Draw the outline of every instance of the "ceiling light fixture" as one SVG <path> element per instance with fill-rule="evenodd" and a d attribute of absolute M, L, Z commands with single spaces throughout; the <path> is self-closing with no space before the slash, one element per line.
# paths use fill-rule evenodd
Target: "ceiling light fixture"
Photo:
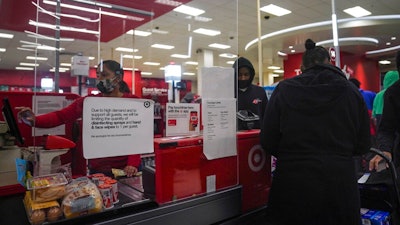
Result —
<path fill-rule="evenodd" d="M 19 65 L 24 66 L 36 67 L 40 65 L 36 63 L 28 63 L 20 62 Z"/>
<path fill-rule="evenodd" d="M 366 52 L 366 56 L 367 55 L 382 53 L 392 51 L 394 51 L 400 49 L 400 45 L 399 45 L 397 46 L 396 46 L 388 48 L 382 49 L 371 51 Z"/>
<path fill-rule="evenodd" d="M 152 75 L 152 73 L 150 72 L 141 72 L 141 75 Z"/>
<path fill-rule="evenodd" d="M 231 46 L 222 44 L 214 43 L 207 46 L 209 46 L 209 47 L 221 49 L 226 49 L 231 48 Z"/>
<path fill-rule="evenodd" d="M 36 27 L 40 27 L 47 28 L 54 30 L 58 30 L 71 31 L 82 33 L 86 33 L 98 35 L 99 33 L 99 31 L 89 30 L 81 28 L 77 28 L 65 26 L 58 26 L 46 23 L 38 22 L 31 20 L 29 20 L 29 24 L 32 25 Z"/>
<path fill-rule="evenodd" d="M 378 64 L 387 65 L 391 64 L 392 63 L 388 60 L 382 60 L 378 62 L 380 63 Z"/>
<path fill-rule="evenodd" d="M 357 7 L 354 7 L 343 10 L 344 12 L 354 17 L 359 18 L 357 17 L 362 17 L 367 16 L 371 14 L 372 13 L 367 10 L 359 6 L 355 6 Z"/>
<path fill-rule="evenodd" d="M 4 33 L 0 33 L 0 38 L 4 38 L 11 39 L 15 36 L 12 34 Z"/>
<path fill-rule="evenodd" d="M 374 38 L 364 37 L 348 37 L 346 38 L 339 38 L 338 41 L 341 42 L 370 42 L 376 44 L 380 43 L 378 42 L 380 41 Z M 331 39 L 329 40 L 321 41 L 316 43 L 317 46 L 319 46 L 333 43 L 333 39 Z"/>
<path fill-rule="evenodd" d="M 27 56 L 26 59 L 31 60 L 43 61 L 47 61 L 49 59 L 46 57 L 39 57 L 31 56 Z"/>
<path fill-rule="evenodd" d="M 0 52 L 6 52 L 6 49 L 4 48 L 0 48 Z"/>
<path fill-rule="evenodd" d="M 156 0 L 155 3 L 166 5 L 176 7 L 182 4 L 181 2 L 172 0 Z"/>
<path fill-rule="evenodd" d="M 183 74 L 184 75 L 193 76 L 196 74 L 192 72 L 185 72 L 181 74 Z"/>
<path fill-rule="evenodd" d="M 273 4 L 268 4 L 270 5 L 265 6 L 259 9 L 262 11 L 276 16 L 281 16 L 286 15 L 291 13 L 291 11 L 281 7 L 277 6 Z"/>
<path fill-rule="evenodd" d="M 134 52 L 138 52 L 140 50 L 131 48 L 119 47 L 118 47 L 114 50 L 124 52 L 132 52 L 130 53 Z"/>
<path fill-rule="evenodd" d="M 289 33 L 295 31 L 324 26 L 329 26 L 333 23 L 330 19 L 329 21 L 324 21 L 313 23 L 292 27 L 286 29 L 280 30 L 270 33 L 263 35 L 260 39 L 262 40 L 276 36 Z M 400 13 L 395 15 L 370 16 L 358 18 L 354 18 L 340 19 L 336 22 L 339 24 L 340 23 L 344 23 L 357 21 L 372 20 L 399 20 L 400 18 Z M 257 43 L 258 43 L 259 39 L 260 38 L 256 38 L 246 44 L 245 49 L 246 50 Z"/>
<path fill-rule="evenodd" d="M 17 70 L 30 70 L 31 71 L 35 69 L 31 67 L 18 67 L 18 66 L 14 68 Z"/>
<path fill-rule="evenodd" d="M 187 61 L 186 63 L 185 61 L 185 64 L 190 65 L 198 65 L 198 62 L 191 61 Z"/>
<path fill-rule="evenodd" d="M 281 68 L 278 66 L 268 66 L 267 68 L 271 70 L 277 70 Z"/>
<path fill-rule="evenodd" d="M 161 44 L 155 44 L 151 45 L 151 47 L 156 48 L 162 49 L 166 49 L 169 50 L 174 48 L 174 46 Z"/>
<path fill-rule="evenodd" d="M 137 36 L 141 36 L 145 37 L 150 35 L 153 33 L 146 31 L 135 30 L 131 30 L 126 33 L 128 34 Z"/>
<path fill-rule="evenodd" d="M 27 36 L 30 37 L 40 39 L 50 40 L 59 41 L 73 41 L 76 39 L 70 38 L 58 38 L 58 39 L 56 38 L 43 35 L 39 34 L 29 31 L 25 30 L 24 32 L 28 34 Z"/>
<path fill-rule="evenodd" d="M 177 54 L 172 54 L 171 57 L 178 58 L 186 59 L 191 57 L 189 55 Z"/>
<path fill-rule="evenodd" d="M 157 62 L 156 62 L 145 62 L 142 64 L 146 65 L 157 66 L 161 64 Z"/>
<path fill-rule="evenodd" d="M 218 56 L 225 58 L 230 58 L 230 59 L 238 57 L 237 56 L 237 55 L 229 53 L 223 53 Z"/>
<path fill-rule="evenodd" d="M 205 35 L 209 36 L 213 36 L 220 35 L 221 33 L 220 31 L 216 30 L 207 29 L 203 28 L 200 28 L 195 30 L 192 32 Z"/>
<path fill-rule="evenodd" d="M 134 55 L 123 55 L 123 58 L 134 59 L 142 59 L 143 57 L 144 56 Z"/>
<path fill-rule="evenodd" d="M 181 5 L 172 10 L 174 11 L 177 12 L 178 12 L 189 15 L 194 16 L 198 16 L 204 13 L 205 11 L 200 9 L 184 5 Z"/>

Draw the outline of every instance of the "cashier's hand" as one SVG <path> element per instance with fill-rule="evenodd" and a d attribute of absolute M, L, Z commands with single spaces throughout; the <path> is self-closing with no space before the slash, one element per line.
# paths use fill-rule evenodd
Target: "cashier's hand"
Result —
<path fill-rule="evenodd" d="M 124 169 L 125 174 L 126 172 L 127 177 L 131 177 L 135 175 L 138 171 L 138 169 L 136 167 L 132 166 L 126 166 Z"/>
<path fill-rule="evenodd" d="M 376 155 L 370 160 L 369 165 L 369 169 L 370 171 L 374 170 L 378 171 L 379 165 L 379 163 L 383 160 L 384 160 L 381 156 L 377 155 Z M 386 151 L 382 152 L 390 159 L 392 158 L 390 152 L 384 152 Z M 388 167 L 388 165 L 385 166 Z"/>
<path fill-rule="evenodd" d="M 19 122 L 23 122 L 28 125 L 31 126 L 33 126 L 35 122 L 35 115 L 29 107 L 15 107 L 16 110 L 18 110 L 17 117 Z"/>

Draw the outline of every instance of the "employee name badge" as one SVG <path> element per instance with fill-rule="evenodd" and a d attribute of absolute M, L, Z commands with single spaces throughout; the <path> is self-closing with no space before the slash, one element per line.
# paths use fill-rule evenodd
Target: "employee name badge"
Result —
<path fill-rule="evenodd" d="M 150 153 L 154 151 L 153 145 L 154 113 L 154 101 L 147 99 L 121 98 L 106 97 L 88 97 L 84 99 L 83 110 L 83 148 L 84 158 L 89 159 L 136 154 Z"/>

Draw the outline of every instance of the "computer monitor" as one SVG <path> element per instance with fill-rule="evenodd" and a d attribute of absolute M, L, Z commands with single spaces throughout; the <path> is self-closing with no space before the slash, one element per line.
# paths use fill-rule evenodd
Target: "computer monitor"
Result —
<path fill-rule="evenodd" d="M 16 138 L 17 142 L 21 144 L 22 146 L 24 143 L 24 141 L 22 137 L 13 113 L 12 108 L 10 104 L 9 99 L 6 97 L 4 97 L 3 100 L 3 104 L 2 109 L 3 117 L 7 124 L 9 128 L 10 134 Z"/>

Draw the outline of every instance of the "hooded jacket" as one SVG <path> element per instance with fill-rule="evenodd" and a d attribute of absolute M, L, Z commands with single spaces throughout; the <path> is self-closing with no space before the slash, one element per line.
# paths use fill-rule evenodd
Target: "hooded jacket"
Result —
<path fill-rule="evenodd" d="M 241 67 L 246 67 L 250 70 L 250 79 L 246 81 L 248 87 L 244 90 L 239 90 L 235 85 L 235 93 L 237 93 L 238 105 L 238 110 L 248 110 L 254 113 L 260 117 L 260 124 L 255 124 L 255 128 L 260 128 L 260 126 L 268 100 L 266 92 L 262 87 L 252 84 L 255 75 L 255 71 L 253 66 L 250 61 L 245 58 L 241 57 L 235 61 L 233 66 L 235 73 L 235 79 L 238 80 L 238 75 L 237 73 Z"/>
<path fill-rule="evenodd" d="M 278 159 L 272 183 L 267 209 L 273 224 L 360 224 L 360 203 L 357 179 L 352 156 L 367 153 L 370 145 L 369 119 L 366 105 L 358 89 L 347 80 L 340 69 L 331 65 L 315 65 L 304 71 L 301 75 L 280 82 L 272 94 L 267 107 L 260 135 L 260 139 L 262 146 L 267 153 L 274 155 Z"/>
<path fill-rule="evenodd" d="M 377 94 L 374 100 L 373 105 L 372 116 L 375 117 L 378 115 L 381 115 L 383 111 L 384 97 L 384 93 L 385 93 L 387 88 L 394 84 L 398 79 L 399 81 L 399 75 L 397 71 L 388 71 L 385 75 L 383 82 L 383 89 L 379 92 Z"/>

